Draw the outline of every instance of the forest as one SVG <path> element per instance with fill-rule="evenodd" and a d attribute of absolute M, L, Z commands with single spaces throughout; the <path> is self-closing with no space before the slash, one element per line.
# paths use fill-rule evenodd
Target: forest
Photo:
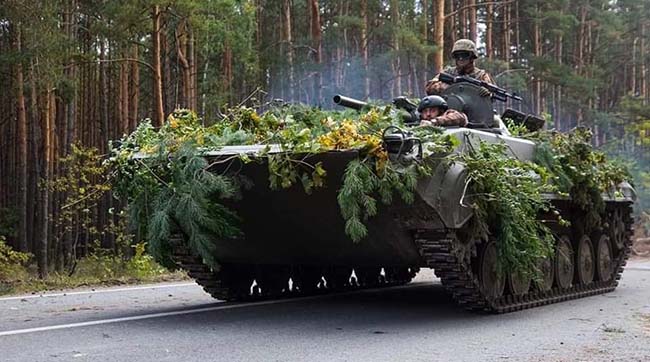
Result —
<path fill-rule="evenodd" d="M 127 230 L 123 203 L 112 196 L 103 176 L 107 171 L 102 163 L 112 142 L 136 129 L 142 119 L 150 119 L 154 127 L 161 127 L 167 115 L 178 108 L 194 109 L 206 122 L 220 118 L 229 106 L 246 105 L 262 109 L 272 102 L 300 103 L 323 108 L 333 108 L 332 95 L 343 94 L 360 99 L 386 101 L 395 96 L 423 97 L 425 83 L 451 61 L 450 50 L 456 40 L 467 37 L 477 43 L 481 55 L 477 65 L 489 71 L 499 86 L 521 94 L 525 101 L 509 105 L 544 116 L 548 127 L 564 132 L 579 126 L 593 130 L 593 145 L 625 163 L 631 172 L 640 199 L 635 208 L 638 214 L 650 209 L 650 4 L 645 0 L 358 0 L 292 0 L 99 0 L 3 0 L 0 5 L 0 233 L 14 249 L 35 254 L 41 275 L 73 268 L 75 260 L 98 249 L 116 250 L 133 241 Z"/>

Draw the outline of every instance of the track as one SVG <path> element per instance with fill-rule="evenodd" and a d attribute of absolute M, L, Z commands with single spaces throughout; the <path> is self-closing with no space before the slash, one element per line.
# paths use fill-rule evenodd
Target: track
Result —
<path fill-rule="evenodd" d="M 513 293 L 511 287 L 495 298 L 487 295 L 481 283 L 481 277 L 477 271 L 477 257 L 470 263 L 457 256 L 455 248 L 459 241 L 455 230 L 415 230 L 414 240 L 421 254 L 425 267 L 432 268 L 447 290 L 460 305 L 467 309 L 495 313 L 506 313 L 553 303 L 610 292 L 615 289 L 631 250 L 632 206 L 628 203 L 611 203 L 606 217 L 614 217 L 618 211 L 620 222 L 618 236 L 608 230 L 617 226 L 613 220 L 604 225 L 604 234 L 612 235 L 610 250 L 613 250 L 611 276 L 605 279 L 594 276 L 588 283 L 581 283 L 577 275 L 571 274 L 571 283 L 562 287 L 557 276 L 553 277 L 553 286 L 544 290 L 532 284 L 526 293 Z M 214 271 L 188 249 L 179 233 L 171 239 L 174 249 L 173 260 L 202 286 L 205 291 L 215 298 L 230 301 L 245 301 L 306 296 L 364 288 L 385 287 L 409 283 L 419 268 L 385 268 L 385 274 L 378 274 L 381 268 L 355 269 L 356 278 L 351 276 L 352 268 L 315 267 L 304 267 L 298 266 L 286 267 L 255 265 L 223 265 L 220 271 Z M 575 252 L 575 259 L 572 268 L 578 269 L 579 258 Z M 293 288 L 289 284 L 289 278 L 293 279 Z M 597 264 L 598 260 L 593 260 L 592 264 Z M 592 254 L 596 254 L 592 245 Z"/>
<path fill-rule="evenodd" d="M 433 268 L 437 276 L 441 278 L 442 283 L 460 305 L 467 309 L 497 313 L 506 313 L 553 303 L 609 292 L 615 289 L 630 253 L 632 229 L 631 204 L 619 204 L 612 209 L 621 208 L 624 225 L 624 231 L 622 247 L 615 259 L 612 278 L 607 281 L 595 280 L 586 284 L 578 283 L 567 288 L 560 288 L 556 280 L 551 289 L 547 291 L 536 290 L 532 285 L 530 291 L 522 295 L 514 295 L 507 291 L 501 296 L 494 298 L 488 297 L 482 287 L 478 275 L 473 271 L 477 269 L 457 258 L 453 248 L 458 241 L 455 231 L 449 230 L 417 230 L 415 240 L 428 267 Z"/>
<path fill-rule="evenodd" d="M 294 266 L 285 268 L 276 266 L 252 265 L 221 265 L 221 270 L 213 271 L 208 265 L 204 264 L 202 258 L 190 251 L 180 234 L 175 234 L 170 240 L 174 248 L 173 259 L 178 266 L 183 269 L 209 294 L 216 299 L 230 301 L 246 301 L 298 297 L 323 294 L 368 288 L 390 287 L 409 283 L 419 270 L 419 268 L 391 267 L 385 268 L 384 274 L 380 274 L 381 268 L 363 268 L 355 271 L 356 277 L 351 275 L 353 267 L 320 267 Z M 293 287 L 289 286 L 289 278 L 293 279 Z"/>

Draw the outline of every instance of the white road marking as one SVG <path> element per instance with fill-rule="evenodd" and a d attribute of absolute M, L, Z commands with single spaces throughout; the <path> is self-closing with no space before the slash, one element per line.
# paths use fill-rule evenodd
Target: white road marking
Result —
<path fill-rule="evenodd" d="M 248 307 L 260 306 L 318 299 L 326 297 L 331 297 L 373 292 L 378 290 L 378 288 L 373 288 L 369 289 L 360 290 L 338 293 L 294 298 L 233 304 L 179 311 L 157 313 L 133 316 L 91 321 L 49 326 L 13 330 L 0 332 L 0 337 L 55 330 L 75 328 L 116 323 L 141 320 L 181 315 L 193 314 L 221 310 L 236 309 Z M 379 288 L 379 290 L 400 289 L 410 288 L 423 286 L 426 283 L 414 283 L 414 284 L 392 287 Z"/>
<path fill-rule="evenodd" d="M 46 294 L 30 295 L 16 296 L 0 298 L 0 302 L 4 301 L 28 299 L 40 298 L 55 297 L 76 295 L 93 294 L 117 292 L 133 291 L 149 289 L 155 289 L 170 288 L 192 286 L 197 286 L 197 284 L 193 282 L 188 282 L 186 283 L 164 284 L 157 285 L 153 284 L 145 286 L 118 288 L 92 290 L 72 292 L 52 293 Z"/>

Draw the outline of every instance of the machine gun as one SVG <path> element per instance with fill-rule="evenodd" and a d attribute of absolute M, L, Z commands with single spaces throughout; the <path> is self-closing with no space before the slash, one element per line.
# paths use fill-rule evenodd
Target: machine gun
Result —
<path fill-rule="evenodd" d="M 515 100 L 522 101 L 522 98 L 514 93 L 509 93 L 504 89 L 492 84 L 473 78 L 466 76 L 454 76 L 450 74 L 444 72 L 439 74 L 439 80 L 445 83 L 450 84 L 462 83 L 463 82 L 472 84 L 481 87 L 488 89 L 492 94 L 492 98 L 505 102 L 509 97 Z"/>
<path fill-rule="evenodd" d="M 420 120 L 419 114 L 417 111 L 417 105 L 404 96 L 400 96 L 393 99 L 392 103 L 396 106 L 397 109 L 402 110 L 401 115 L 404 122 L 409 125 L 419 124 Z M 363 101 L 341 95 L 335 95 L 333 98 L 334 103 L 338 105 L 357 110 L 361 110 L 369 104 Z"/>
<path fill-rule="evenodd" d="M 442 92 L 442 96 L 447 100 L 449 107 L 465 113 L 469 119 L 468 128 L 477 128 L 481 129 L 498 127 L 499 125 L 495 119 L 493 106 L 491 100 L 481 95 L 481 89 L 484 88 L 488 90 L 492 93 L 492 99 L 496 99 L 505 102 L 508 98 L 519 101 L 523 100 L 521 97 L 495 85 L 466 76 L 456 76 L 446 73 L 440 73 L 438 79 L 450 86 Z M 525 126 L 529 131 L 534 131 L 543 127 L 544 120 L 536 115 L 524 113 L 515 109 L 507 108 L 505 112 L 501 117 L 502 120 L 508 119 L 511 122 Z"/>

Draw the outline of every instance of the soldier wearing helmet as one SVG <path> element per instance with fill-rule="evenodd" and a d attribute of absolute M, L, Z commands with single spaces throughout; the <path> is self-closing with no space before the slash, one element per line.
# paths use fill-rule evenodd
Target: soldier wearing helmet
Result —
<path fill-rule="evenodd" d="M 467 125 L 468 119 L 464 113 L 449 108 L 445 99 L 440 96 L 434 95 L 423 97 L 420 102 L 418 108 L 421 120 L 420 125 L 423 126 L 429 125 L 438 126 L 454 126 L 463 127 Z"/>
<path fill-rule="evenodd" d="M 454 43 L 452 51 L 452 56 L 455 61 L 455 67 L 448 67 L 444 69 L 444 72 L 455 76 L 464 75 L 492 84 L 496 84 L 490 75 L 485 71 L 474 66 L 474 61 L 478 56 L 475 43 L 468 39 L 460 39 Z M 433 79 L 429 80 L 425 86 L 427 95 L 440 94 L 449 86 L 446 83 L 439 81 L 437 74 Z M 481 95 L 490 97 L 491 93 L 486 89 L 482 89 Z"/>

